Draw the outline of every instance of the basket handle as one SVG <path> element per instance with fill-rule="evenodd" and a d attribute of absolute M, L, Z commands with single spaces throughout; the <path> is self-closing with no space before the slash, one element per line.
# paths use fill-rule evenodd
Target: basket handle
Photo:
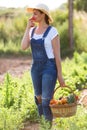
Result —
<path fill-rule="evenodd" d="M 63 87 L 59 86 L 54 90 L 53 96 L 54 98 L 54 95 L 58 88 L 59 90 L 59 88 L 64 89 L 65 87 L 69 89 L 70 89 L 70 90 L 73 94 L 74 96 L 75 94 L 72 89 L 68 86 Z"/>

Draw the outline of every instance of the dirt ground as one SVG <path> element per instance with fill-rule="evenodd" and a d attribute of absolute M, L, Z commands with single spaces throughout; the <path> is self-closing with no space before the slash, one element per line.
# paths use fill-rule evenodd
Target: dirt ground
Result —
<path fill-rule="evenodd" d="M 21 77 L 24 72 L 30 69 L 30 68 L 32 61 L 30 57 L 4 57 L 6 58 L 2 57 L 0 59 L 0 83 L 3 82 L 4 78 L 4 76 L 8 71 L 12 76 Z M 85 90 L 83 90 L 81 94 L 81 99 L 80 100 L 83 105 L 87 107 L 87 89 Z M 27 123 L 26 122 L 25 127 L 23 130 L 39 130 L 38 124 L 33 124 Z"/>
<path fill-rule="evenodd" d="M 32 61 L 30 57 L 7 57 L 5 58 L 1 57 L 0 60 L 0 82 L 2 82 L 4 78 L 4 76 L 8 71 L 12 76 L 21 77 L 24 72 L 30 69 L 31 63 Z"/>

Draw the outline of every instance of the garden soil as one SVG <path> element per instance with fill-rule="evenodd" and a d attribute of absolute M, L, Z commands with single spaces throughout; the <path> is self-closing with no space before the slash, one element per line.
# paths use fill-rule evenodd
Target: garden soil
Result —
<path fill-rule="evenodd" d="M 27 57 L 17 57 L 11 56 L 13 57 L 1 57 L 0 60 L 0 82 L 1 84 L 4 80 L 4 77 L 7 72 L 8 72 L 13 76 L 21 78 L 21 77 L 25 71 L 29 71 L 31 66 L 32 61 L 31 58 L 32 57 L 25 56 Z M 37 123 L 33 124 L 30 124 L 29 122 L 25 124 L 25 128 L 22 130 L 39 130 L 39 127 Z M 82 99 L 81 102 L 83 105 L 87 107 L 87 89 L 85 90 L 83 90 L 81 94 Z M 84 97 L 83 99 L 84 95 L 86 95 L 85 98 Z"/>

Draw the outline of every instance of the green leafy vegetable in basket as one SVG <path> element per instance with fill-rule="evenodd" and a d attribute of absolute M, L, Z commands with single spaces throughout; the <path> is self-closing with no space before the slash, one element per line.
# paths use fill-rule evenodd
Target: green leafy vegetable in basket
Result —
<path fill-rule="evenodd" d="M 67 100 L 68 104 L 73 103 L 76 101 L 75 95 L 74 94 L 70 94 L 67 98 Z"/>

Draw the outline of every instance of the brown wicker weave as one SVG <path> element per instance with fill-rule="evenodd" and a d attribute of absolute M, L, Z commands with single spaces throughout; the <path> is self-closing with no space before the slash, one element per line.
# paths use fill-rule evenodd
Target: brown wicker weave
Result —
<path fill-rule="evenodd" d="M 75 100 L 75 103 L 65 104 L 58 105 L 56 104 L 50 105 L 52 113 L 53 113 L 53 117 L 67 117 L 74 116 L 76 114 L 77 108 L 77 103 Z M 73 94 L 73 92 L 71 88 L 67 86 L 65 87 L 69 88 L 72 92 Z M 55 95 L 56 90 L 60 87 L 57 87 L 54 92 Z M 53 96 L 54 98 L 54 95 Z"/>

